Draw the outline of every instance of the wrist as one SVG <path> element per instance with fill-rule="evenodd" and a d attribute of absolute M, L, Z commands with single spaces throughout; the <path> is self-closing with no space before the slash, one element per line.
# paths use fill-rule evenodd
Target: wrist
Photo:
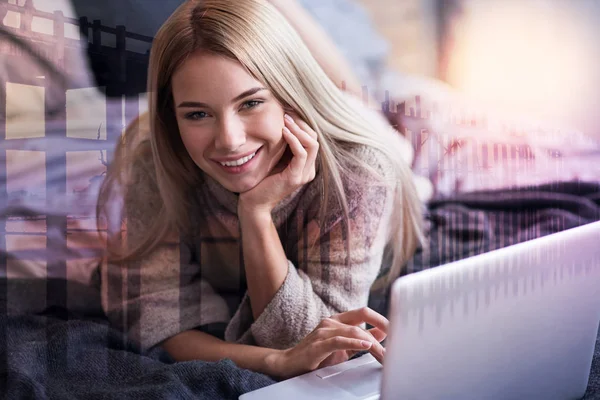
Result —
<path fill-rule="evenodd" d="M 282 379 L 286 378 L 285 370 L 285 366 L 287 354 L 285 350 L 269 349 L 271 350 L 264 359 L 265 363 L 265 368 L 268 373 L 271 377 Z"/>
<path fill-rule="evenodd" d="M 272 222 L 272 218 L 271 211 L 268 207 L 259 207 L 251 206 L 247 204 L 240 199 L 238 203 L 238 215 L 240 222 L 245 221 L 251 221 L 255 223 L 268 223 Z"/>

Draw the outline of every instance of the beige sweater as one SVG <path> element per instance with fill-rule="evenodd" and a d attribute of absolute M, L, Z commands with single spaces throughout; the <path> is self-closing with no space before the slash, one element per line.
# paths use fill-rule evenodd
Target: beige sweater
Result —
<path fill-rule="evenodd" d="M 259 317 L 254 321 L 247 294 L 237 210 L 237 196 L 224 188 L 210 177 L 206 177 L 195 198 L 194 220 L 199 228 L 199 235 L 171 244 L 165 243 L 136 265 L 104 265 L 101 270 L 102 300 L 104 309 L 113 325 L 120 328 L 145 349 L 183 331 L 220 323 L 225 327 L 224 340 L 273 348 L 287 348 L 293 346 L 315 328 L 322 319 L 337 313 L 367 305 L 370 288 L 380 271 L 384 249 L 388 239 L 389 222 L 392 209 L 392 191 L 383 187 L 372 185 L 366 171 L 354 171 L 354 179 L 345 183 L 351 218 L 348 230 L 342 221 L 343 211 L 331 206 L 326 221 L 318 221 L 318 210 L 320 205 L 319 176 L 287 198 L 273 210 L 272 215 L 288 260 L 287 275 L 283 284 Z M 158 191 L 149 172 L 137 171 L 138 176 L 126 201 L 128 235 L 136 235 L 146 231 L 160 204 Z M 360 146 L 355 153 L 387 178 L 392 177 L 391 164 L 380 152 Z M 313 249 L 309 245 L 313 239 L 317 240 Z"/>

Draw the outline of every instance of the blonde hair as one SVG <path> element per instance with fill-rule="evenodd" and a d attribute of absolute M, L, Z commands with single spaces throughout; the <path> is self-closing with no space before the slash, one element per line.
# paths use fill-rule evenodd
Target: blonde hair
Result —
<path fill-rule="evenodd" d="M 282 105 L 290 108 L 317 132 L 320 145 L 316 164 L 322 178 L 323 201 L 320 212 L 322 222 L 327 211 L 326 206 L 332 200 L 341 205 L 348 223 L 349 210 L 343 182 L 352 179 L 351 166 L 378 173 L 353 153 L 352 149 L 360 145 L 371 147 L 383 153 L 393 164 L 396 176 L 392 185 L 395 193 L 391 224 L 392 229 L 389 246 L 393 251 L 392 266 L 387 278 L 394 279 L 419 246 L 425 243 L 422 228 L 422 206 L 412 179 L 412 173 L 406 161 L 401 159 L 391 136 L 376 128 L 364 117 L 364 113 L 345 96 L 326 75 L 296 32 L 279 12 L 265 0 L 191 0 L 181 5 L 162 26 L 155 37 L 151 51 L 148 82 L 149 102 L 149 135 L 145 138 L 146 130 L 140 128 L 139 119 L 129 126 L 118 146 L 101 191 L 99 206 L 99 216 L 103 201 L 108 200 L 112 184 L 122 182 L 123 172 L 139 157 L 151 157 L 154 164 L 156 183 L 162 202 L 159 212 L 143 239 L 118 256 L 113 252 L 113 259 L 128 260 L 145 256 L 172 232 L 189 232 L 190 210 L 189 190 L 201 183 L 202 173 L 189 156 L 182 142 L 175 117 L 171 83 L 171 77 L 193 51 L 202 50 L 237 60 L 256 79 L 266 85 Z"/>

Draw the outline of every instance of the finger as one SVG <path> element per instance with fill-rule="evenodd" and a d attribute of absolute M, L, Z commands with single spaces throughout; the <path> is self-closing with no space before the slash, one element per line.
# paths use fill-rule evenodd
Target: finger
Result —
<path fill-rule="evenodd" d="M 368 330 L 367 330 L 374 338 L 376 340 L 379 342 L 383 341 L 387 336 L 387 333 L 382 330 L 378 328 L 372 328 Z"/>
<path fill-rule="evenodd" d="M 326 318 L 321 321 L 319 325 L 321 329 L 318 330 L 324 335 L 321 337 L 328 337 L 332 334 L 325 332 L 330 332 L 334 329 L 346 327 L 347 325 L 340 322 L 332 318 Z M 379 328 L 373 328 L 366 330 L 376 341 L 380 342 L 384 340 L 387 336 L 386 332 Z"/>
<path fill-rule="evenodd" d="M 378 342 L 382 342 L 387 336 L 387 334 L 383 331 L 378 328 L 373 328 L 366 331 L 367 332 L 372 335 L 374 339 Z M 354 355 L 358 353 L 358 351 L 350 351 L 349 354 L 349 358 L 353 357 Z M 385 355 L 385 348 L 383 348 L 383 352 Z"/>
<path fill-rule="evenodd" d="M 370 341 L 372 343 L 372 347 L 370 349 L 371 354 L 378 360 L 383 359 L 384 351 L 383 347 L 374 337 L 371 333 L 359 327 L 355 326 L 349 326 L 347 325 L 342 327 L 334 329 L 332 333 L 337 336 L 341 336 L 358 339 Z"/>
<path fill-rule="evenodd" d="M 316 131 L 311 128 L 309 124 L 304 121 L 304 120 L 294 113 L 288 113 L 289 116 L 292 117 L 292 120 L 313 139 L 316 140 L 318 139 L 318 135 Z"/>
<path fill-rule="evenodd" d="M 307 152 L 302 145 L 297 137 L 293 134 L 290 131 L 287 127 L 283 127 L 283 134 L 284 138 L 288 144 L 293 156 L 289 164 L 288 168 L 293 178 L 300 180 L 303 176 L 304 168 L 306 162 L 307 156 Z"/>
<path fill-rule="evenodd" d="M 368 350 L 372 347 L 372 342 L 364 340 L 342 336 L 335 336 L 328 339 L 317 342 L 314 345 L 314 351 L 318 354 L 319 364 L 328 357 L 328 356 L 337 351 L 349 351 L 356 352 Z"/>
<path fill-rule="evenodd" d="M 307 158 L 304 170 L 304 180 L 307 182 L 311 181 L 315 178 L 316 174 L 316 162 L 317 154 L 318 154 L 316 150 L 309 152 Z"/>
<path fill-rule="evenodd" d="M 319 324 L 319 327 L 324 328 L 329 328 L 336 327 L 340 326 L 340 322 L 336 320 L 329 318 L 325 318 L 321 320 Z"/>
<path fill-rule="evenodd" d="M 285 120 L 285 124 L 290 130 L 293 133 L 298 137 L 303 146 L 307 148 L 314 147 L 318 145 L 316 134 L 307 124 L 299 120 L 295 120 L 286 114 Z M 302 124 L 302 126 L 299 125 Z"/>
<path fill-rule="evenodd" d="M 349 325 L 359 325 L 363 323 L 367 323 L 387 333 L 389 326 L 389 320 L 382 315 L 367 307 L 357 309 L 338 314 L 330 318 Z"/>
<path fill-rule="evenodd" d="M 286 125 L 290 130 L 300 141 L 302 145 L 307 151 L 307 157 L 303 171 L 303 180 L 308 181 L 312 180 L 316 174 L 316 159 L 318 154 L 319 144 L 316 139 L 317 135 L 304 121 L 292 119 L 287 113 L 286 115 Z"/>
<path fill-rule="evenodd" d="M 313 145 L 307 148 L 307 153 L 308 153 L 304 171 L 305 179 L 309 181 L 315 178 L 316 172 L 316 160 L 318 155 L 319 145 L 315 140 Z"/>
<path fill-rule="evenodd" d="M 322 342 L 337 337 L 342 337 L 350 339 L 366 341 L 371 343 L 370 347 L 357 350 L 349 349 L 342 349 L 347 350 L 352 354 L 356 351 L 361 351 L 368 350 L 378 362 L 383 363 L 383 359 L 385 354 L 385 349 L 374 336 L 370 331 L 365 330 L 357 326 L 351 326 L 343 324 L 338 321 L 336 327 L 336 321 L 332 319 L 329 319 L 333 325 L 327 328 L 321 328 L 311 333 L 315 342 Z M 324 358 L 318 362 L 320 363 L 325 359 Z M 375 334 L 378 335 L 378 334 L 375 330 Z"/>
<path fill-rule="evenodd" d="M 387 337 L 387 334 L 378 328 L 373 328 L 366 331 L 368 333 L 372 336 L 374 340 L 380 343 Z M 373 354 L 376 359 L 381 363 L 382 363 L 382 357 L 384 357 L 385 353 L 385 347 L 384 349 L 383 345 L 381 349 L 375 348 Z M 355 352 L 351 352 L 350 357 L 351 357 L 357 353 Z M 381 353 L 378 352 L 381 351 Z"/>

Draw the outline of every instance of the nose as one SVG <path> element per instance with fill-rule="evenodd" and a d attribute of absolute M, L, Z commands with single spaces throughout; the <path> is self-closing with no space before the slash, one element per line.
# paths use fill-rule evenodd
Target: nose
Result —
<path fill-rule="evenodd" d="M 246 138 L 245 128 L 242 122 L 237 117 L 223 117 L 219 122 L 218 130 L 215 139 L 215 147 L 217 150 L 230 151 L 236 150 L 245 144 Z"/>

